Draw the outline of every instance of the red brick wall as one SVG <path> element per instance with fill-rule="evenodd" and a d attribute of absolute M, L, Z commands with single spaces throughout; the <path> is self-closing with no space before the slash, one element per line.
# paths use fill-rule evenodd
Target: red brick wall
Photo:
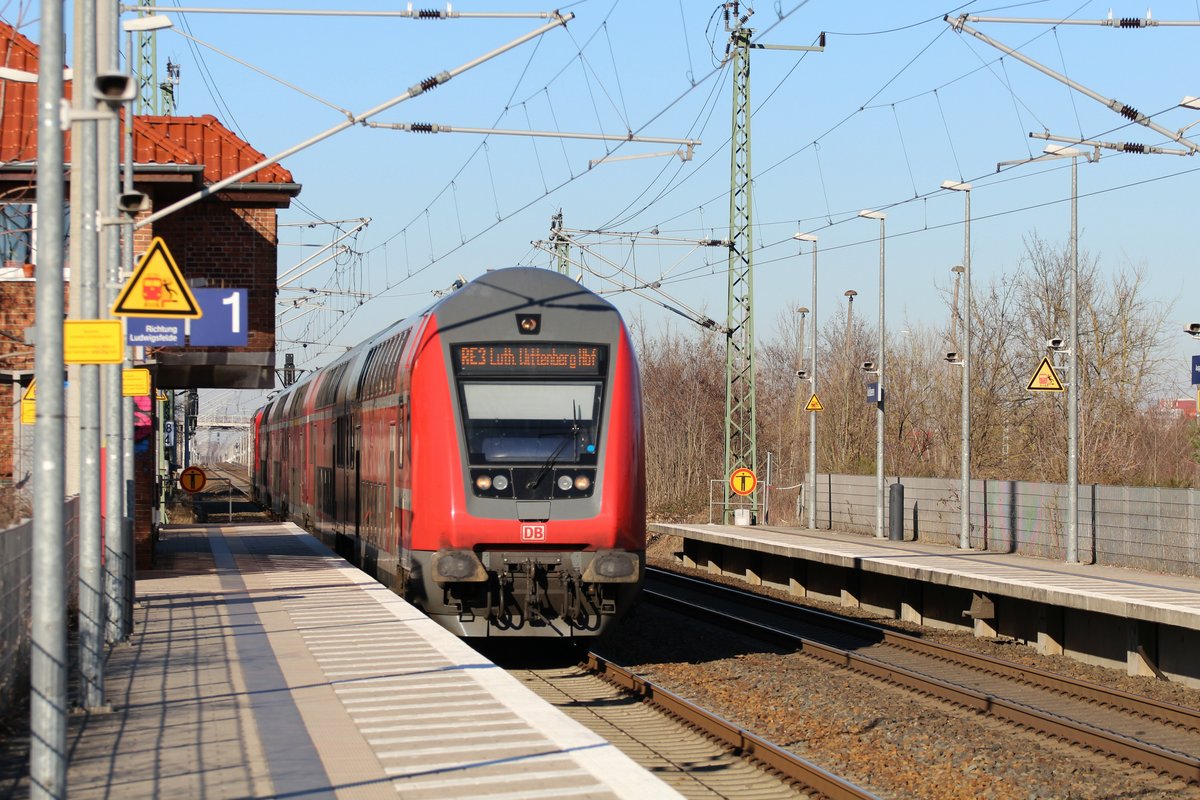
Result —
<path fill-rule="evenodd" d="M 29 280 L 1 280 L 0 285 L 0 369 L 8 371 L 32 371 L 34 367 L 33 346 L 24 342 L 24 331 L 35 325 L 36 282 Z M 5 410 L 0 421 L 0 485 L 10 485 L 13 480 L 14 446 L 15 431 L 12 422 L 12 407 L 19 402 L 24 387 L 17 384 L 5 387 L 0 393 L 8 402 L 3 406 Z M 64 287 L 64 309 L 67 302 L 68 291 Z"/>
<path fill-rule="evenodd" d="M 248 346 L 236 350 L 269 351 L 274 349 L 275 301 L 277 262 L 277 209 L 273 207 L 246 207 L 211 199 L 156 222 L 154 234 L 163 238 L 190 287 L 197 288 L 202 278 L 208 288 L 248 288 Z M 149 245 L 150 237 L 143 243 L 134 239 L 143 251 Z M 235 348 L 211 348 L 218 351 L 227 351 Z"/>

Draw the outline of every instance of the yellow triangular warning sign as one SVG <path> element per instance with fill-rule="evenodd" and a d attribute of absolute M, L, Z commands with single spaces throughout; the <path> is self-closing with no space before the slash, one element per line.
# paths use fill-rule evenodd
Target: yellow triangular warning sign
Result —
<path fill-rule="evenodd" d="M 202 312 L 165 243 L 161 237 L 155 237 L 147 251 L 143 256 L 112 307 L 112 313 L 117 316 L 148 317 L 163 317 L 196 319 L 202 317 Z"/>
<path fill-rule="evenodd" d="M 32 425 L 36 423 L 36 379 L 32 379 L 21 399 L 20 422 L 25 425 Z"/>
<path fill-rule="evenodd" d="M 1048 357 L 1043 358 L 1027 387 L 1029 391 L 1063 392 L 1064 388 Z"/>
<path fill-rule="evenodd" d="M 807 411 L 822 411 L 824 407 L 814 392 L 804 409 Z"/>

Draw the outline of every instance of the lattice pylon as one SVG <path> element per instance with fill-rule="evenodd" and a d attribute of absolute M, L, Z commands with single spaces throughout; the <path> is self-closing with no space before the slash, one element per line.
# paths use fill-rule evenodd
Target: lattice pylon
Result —
<path fill-rule="evenodd" d="M 726 387 L 726 428 L 724 510 L 724 521 L 727 525 L 733 516 L 735 496 L 728 480 L 736 469 L 748 468 L 757 473 L 753 309 L 752 203 L 751 192 L 751 122 L 749 48 L 751 31 L 739 26 L 731 34 L 731 58 L 733 75 L 730 216 L 728 275 L 728 291 Z M 757 512 L 757 491 L 746 496 L 752 516 Z"/>

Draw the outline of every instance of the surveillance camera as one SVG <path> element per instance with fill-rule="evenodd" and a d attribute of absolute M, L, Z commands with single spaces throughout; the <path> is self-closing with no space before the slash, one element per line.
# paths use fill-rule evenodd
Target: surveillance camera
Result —
<path fill-rule="evenodd" d="M 1049 349 L 1056 350 L 1062 349 L 1064 343 L 1062 338 L 1054 337 L 1047 340 L 1046 345 Z"/>
<path fill-rule="evenodd" d="M 870 372 L 875 370 L 875 363 L 872 361 L 866 361 L 862 363 L 862 368 L 864 372 Z"/>
<path fill-rule="evenodd" d="M 149 210 L 150 204 L 149 197 L 145 194 L 141 192 L 125 192 L 120 194 L 118 201 L 118 207 L 121 212 L 132 216 L 138 213 Z"/>
<path fill-rule="evenodd" d="M 960 360 L 958 352 L 954 351 L 947 351 L 945 354 L 945 360 L 952 363 L 956 363 Z"/>
<path fill-rule="evenodd" d="M 1191 323 L 1185 328 L 1185 332 L 1191 335 L 1196 336 L 1200 336 L 1200 323 Z"/>
<path fill-rule="evenodd" d="M 113 108 L 118 107 L 123 103 L 134 98 L 135 94 L 135 87 L 133 81 L 128 74 L 113 72 L 98 73 L 94 81 L 93 96 Z"/>
<path fill-rule="evenodd" d="M 809 376 L 807 370 L 802 369 L 796 371 L 796 377 L 801 380 L 807 380 Z"/>

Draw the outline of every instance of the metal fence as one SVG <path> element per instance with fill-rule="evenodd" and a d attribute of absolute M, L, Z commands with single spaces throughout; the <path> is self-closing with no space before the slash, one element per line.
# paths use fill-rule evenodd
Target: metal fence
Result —
<path fill-rule="evenodd" d="M 1200 490 L 1094 485 L 1079 485 L 1078 553 L 1082 562 L 1200 577 Z M 978 480 L 971 482 L 971 547 L 1051 559 L 1065 560 L 1067 531 L 1067 493 L 1065 484 Z M 903 478 L 905 538 L 957 547 L 959 541 L 960 483 L 957 479 Z M 874 476 L 818 474 L 817 527 L 874 533 L 876 492 Z"/>
<path fill-rule="evenodd" d="M 33 529 L 32 520 L 27 520 L 16 527 L 0 532 L 0 715 L 4 714 L 21 694 L 28 691 L 31 631 L 31 584 Z M 69 610 L 77 607 L 78 585 L 77 539 L 78 525 L 78 497 L 68 500 L 65 510 L 66 541 L 63 553 Z"/>

